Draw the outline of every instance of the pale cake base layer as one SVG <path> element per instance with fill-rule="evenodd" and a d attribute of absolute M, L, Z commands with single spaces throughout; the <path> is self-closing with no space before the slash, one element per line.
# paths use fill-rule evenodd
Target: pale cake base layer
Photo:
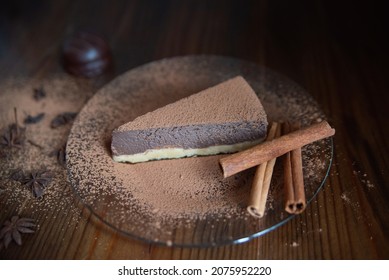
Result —
<path fill-rule="evenodd" d="M 145 162 L 153 160 L 170 159 L 174 159 L 188 157 L 213 155 L 225 153 L 231 153 L 240 151 L 251 147 L 258 144 L 265 139 L 260 139 L 255 141 L 248 141 L 240 143 L 229 145 L 220 145 L 203 148 L 184 149 L 182 148 L 172 148 L 158 149 L 148 150 L 143 153 L 139 153 L 130 155 L 125 155 L 113 156 L 113 160 L 117 162 L 125 162 L 136 163 Z"/>

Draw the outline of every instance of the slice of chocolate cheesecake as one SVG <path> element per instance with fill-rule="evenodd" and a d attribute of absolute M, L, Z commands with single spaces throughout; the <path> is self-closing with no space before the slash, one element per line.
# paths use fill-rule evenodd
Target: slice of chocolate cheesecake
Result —
<path fill-rule="evenodd" d="M 259 99 L 251 87 L 242 77 L 238 76 L 212 87 L 143 115 L 113 130 L 111 148 L 114 161 L 135 163 L 153 160 L 178 158 L 196 156 L 212 155 L 239 151 L 257 144 L 266 137 L 267 127 L 267 116 Z"/>

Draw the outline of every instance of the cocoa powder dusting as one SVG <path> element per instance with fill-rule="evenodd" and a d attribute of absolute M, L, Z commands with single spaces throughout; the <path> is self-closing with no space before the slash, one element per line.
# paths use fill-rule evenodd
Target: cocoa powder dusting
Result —
<path fill-rule="evenodd" d="M 119 131 L 134 130 L 140 130 L 144 129 L 177 126 L 194 125 L 214 123 L 250 121 L 266 120 L 266 115 L 259 100 L 254 92 L 242 77 L 238 76 L 233 78 L 211 86 L 200 92 L 194 92 L 194 94 L 179 100 L 180 107 L 172 103 L 158 109 L 152 114 L 146 114 L 140 119 L 136 119 L 130 123 L 124 124 L 118 128 Z M 235 104 L 236 100 L 240 100 L 239 104 Z M 224 99 L 224 103 L 219 101 Z M 154 117 L 158 114 L 158 118 Z"/>
<path fill-rule="evenodd" d="M 283 212 L 282 167 L 279 160 L 276 166 L 268 200 L 269 206 L 263 220 L 253 220 L 245 211 L 254 170 L 249 170 L 227 179 L 223 177 L 217 161 L 224 155 L 132 164 L 114 163 L 111 158 L 110 145 L 112 130 L 139 116 L 231 78 L 240 75 L 246 79 L 259 97 L 268 115 L 269 121 L 300 120 L 304 125 L 325 118 L 316 103 L 296 84 L 252 64 L 220 57 L 204 56 L 195 56 L 162 60 L 132 70 L 119 77 L 101 89 L 78 114 L 73 125 L 67 122 L 53 129 L 50 122 L 63 112 L 78 112 L 92 93 L 78 85 L 72 78 L 65 76 L 54 77 L 36 84 L 23 80 L 10 81 L 2 86 L 0 118 L 1 129 L 14 122 L 13 107 L 17 108 L 20 120 L 44 113 L 44 117 L 34 124 L 24 125 L 26 141 L 21 149 L 0 147 L 0 184 L 1 188 L 0 203 L 9 216 L 16 215 L 33 217 L 38 225 L 35 236 L 39 233 L 39 222 L 44 216 L 49 222 L 62 215 L 64 222 L 77 227 L 84 223 L 78 203 L 79 199 L 107 223 L 131 236 L 166 244 L 209 245 L 228 243 L 239 238 L 246 237 L 275 225 L 287 217 Z M 326 173 L 331 154 L 330 141 L 324 140 L 303 149 L 304 167 L 308 199 L 314 196 Z M 35 199 L 29 190 L 10 176 L 16 171 L 50 170 L 53 177 L 40 200 Z M 66 150 L 66 169 L 63 165 L 64 148 L 60 155 L 52 152 L 62 148 L 71 129 Z M 44 88 L 44 98 L 37 98 L 31 94 L 33 88 Z"/>
<path fill-rule="evenodd" d="M 82 110 L 75 122 L 68 140 L 67 151 L 70 180 L 85 203 L 107 222 L 130 235 L 167 244 L 218 244 L 253 234 L 273 226 L 283 220 L 288 215 L 281 215 L 283 210 L 282 171 L 281 161 L 276 164 L 275 175 L 269 194 L 269 207 L 264 219 L 255 221 L 245 211 L 254 170 L 249 170 L 224 180 L 218 161 L 223 155 L 172 160 L 165 160 L 134 164 L 115 163 L 111 158 L 110 144 L 112 131 L 119 126 L 139 116 L 217 84 L 240 74 L 247 80 L 261 100 L 270 121 L 298 120 L 306 125 L 324 118 L 323 114 L 309 95 L 296 84 L 254 65 L 218 57 L 199 56 L 168 59 L 149 64 L 135 69 L 119 77 L 99 91 Z M 314 145 L 309 145 L 303 150 L 307 197 L 312 199 L 326 174 L 331 153 L 329 141 L 323 140 Z"/>
<path fill-rule="evenodd" d="M 39 235 L 39 222 L 44 218 L 49 218 L 53 221 L 58 216 L 64 215 L 63 219 L 66 223 L 76 225 L 82 220 L 81 211 L 67 178 L 66 168 L 58 163 L 58 158 L 50 156 L 51 152 L 65 142 L 71 127 L 70 125 L 51 129 L 50 124 L 51 120 L 64 111 L 76 111 L 80 110 L 90 92 L 78 86 L 72 78 L 60 75 L 40 82 L 44 83 L 44 99 L 40 93 L 39 98 L 31 93 L 34 88 L 38 88 L 33 81 L 26 79 L 12 79 L 2 82 L 2 92 L 0 96 L 0 126 L 2 127 L 14 121 L 14 114 L 13 107 L 17 108 L 18 118 L 22 120 L 31 116 L 41 116 L 38 121 L 34 120 L 33 124 L 26 122 L 23 127 L 26 140 L 20 149 L 0 147 L 1 154 L 0 161 L 0 183 L 2 190 L 0 201 L 1 207 L 5 215 L 26 215 L 34 218 L 37 222 Z M 36 199 L 29 188 L 18 179 L 17 172 L 27 174 L 35 170 L 50 171 L 51 181 L 44 186 L 44 192 L 40 193 L 40 199 Z"/>

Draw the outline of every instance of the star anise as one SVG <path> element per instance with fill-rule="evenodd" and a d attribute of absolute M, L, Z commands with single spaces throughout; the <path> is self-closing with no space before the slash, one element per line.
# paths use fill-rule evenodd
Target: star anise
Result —
<path fill-rule="evenodd" d="M 43 196 L 45 189 L 51 181 L 52 180 L 52 176 L 50 172 L 48 171 L 33 171 L 28 174 L 23 176 L 20 180 L 21 183 L 31 189 L 33 196 L 37 198 L 41 198 Z"/>
<path fill-rule="evenodd" d="M 45 113 L 40 113 L 35 116 L 28 115 L 24 120 L 24 124 L 35 124 L 41 121 L 45 115 Z"/>
<path fill-rule="evenodd" d="M 20 127 L 15 124 L 15 123 L 8 126 L 8 127 L 0 138 L 0 145 L 7 147 L 15 147 L 20 148 L 23 144 L 25 137 L 25 128 Z"/>
<path fill-rule="evenodd" d="M 4 222 L 3 226 L 0 231 L 0 240 L 2 240 L 5 247 L 6 248 L 8 247 L 11 242 L 12 241 L 13 241 L 20 246 L 21 244 L 22 246 L 22 241 L 21 234 L 24 233 L 33 233 L 35 232 L 31 228 L 35 227 L 34 220 L 30 218 L 21 218 L 18 216 L 13 216 L 11 219 Z"/>
<path fill-rule="evenodd" d="M 51 128 L 56 128 L 60 126 L 65 125 L 72 122 L 75 118 L 77 115 L 77 113 L 73 112 L 65 112 L 58 115 L 52 120 L 51 124 Z"/>

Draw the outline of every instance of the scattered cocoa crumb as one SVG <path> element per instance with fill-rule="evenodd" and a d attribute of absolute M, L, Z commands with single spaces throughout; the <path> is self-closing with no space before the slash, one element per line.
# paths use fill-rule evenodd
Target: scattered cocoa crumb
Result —
<path fill-rule="evenodd" d="M 51 128 L 56 128 L 60 126 L 65 125 L 72 122 L 75 118 L 77 115 L 77 113 L 73 112 L 65 112 L 58 115 L 52 120 L 51 124 Z"/>
<path fill-rule="evenodd" d="M 349 197 L 344 193 L 341 194 L 341 199 L 348 203 L 351 201 Z"/>
<path fill-rule="evenodd" d="M 361 212 L 361 207 L 359 201 L 355 200 L 354 198 L 353 191 L 349 190 L 351 191 L 346 191 L 342 193 L 340 197 L 344 202 L 344 204 L 348 206 L 353 212 L 354 213 L 357 220 L 363 219 L 363 216 Z"/>
<path fill-rule="evenodd" d="M 353 170 L 353 174 L 359 178 L 360 182 L 366 186 L 369 190 L 371 190 L 375 188 L 375 186 L 368 178 L 367 174 L 360 171 Z"/>
<path fill-rule="evenodd" d="M 35 116 L 28 115 L 24 120 L 24 124 L 35 124 L 39 122 L 44 118 L 45 114 L 46 113 L 40 113 Z"/>
<path fill-rule="evenodd" d="M 40 101 L 40 100 L 45 98 L 46 97 L 46 93 L 43 87 L 42 86 L 38 88 L 35 88 L 34 90 L 33 97 L 36 101 Z"/>
<path fill-rule="evenodd" d="M 20 246 L 22 245 L 22 241 L 21 234 L 24 233 L 33 233 L 35 232 L 31 228 L 35 227 L 34 219 L 28 218 L 21 218 L 18 216 L 13 216 L 11 219 L 4 222 L 3 226 L 0 231 L 0 240 L 2 240 L 2 242 L 5 248 L 8 248 L 9 244 L 13 241 Z"/>
<path fill-rule="evenodd" d="M 11 174 L 9 178 L 15 181 L 21 182 L 23 180 L 24 176 L 23 171 L 20 169 L 16 169 L 11 172 Z"/>
<path fill-rule="evenodd" d="M 48 220 L 57 215 L 62 215 L 66 226 L 73 228 L 86 223 L 73 191 L 67 180 L 67 175 L 63 168 L 58 164 L 56 159 L 48 156 L 50 151 L 60 147 L 65 143 L 70 129 L 69 125 L 55 129 L 50 128 L 50 122 L 54 117 L 63 112 L 78 112 L 86 101 L 95 90 L 88 86 L 82 86 L 74 79 L 66 74 L 58 77 L 51 77 L 41 82 L 45 87 L 47 94 L 46 98 L 39 102 L 34 101 L 30 78 L 26 80 L 21 79 L 6 81 L 2 84 L 0 98 L 0 110 L 1 114 L 0 127 L 0 142 L 3 129 L 8 128 L 8 124 L 15 123 L 14 115 L 6 112 L 11 108 L 17 107 L 19 112 L 28 112 L 19 119 L 19 125 L 26 128 L 25 142 L 21 149 L 11 149 L 0 145 L 0 188 L 5 189 L 0 198 L 0 224 L 0 230 L 4 221 L 14 215 L 22 217 L 39 217 L 39 220 Z M 19 169 L 25 172 L 40 169 L 48 169 L 54 178 L 45 189 L 42 199 L 35 199 L 29 189 L 17 180 L 12 180 L 11 175 Z M 46 113 L 43 120 L 36 124 L 24 126 L 23 121 L 27 114 L 34 116 L 42 112 Z M 14 244 L 10 244 L 7 251 L 0 249 L 0 259 L 7 258 L 7 253 Z M 66 242 L 71 242 L 69 238 L 65 236 Z M 42 248 L 51 247 L 47 243 Z M 22 234 L 23 243 L 25 246 L 25 238 Z M 5 247 L 0 240 L 0 247 Z M 7 214 L 7 210 L 13 211 Z M 42 149 L 36 145 L 41 145 Z M 53 246 L 61 246 L 57 244 Z"/>
<path fill-rule="evenodd" d="M 366 181 L 362 181 L 366 184 L 367 188 L 372 189 L 376 188 L 374 187 L 376 186 L 369 181 L 370 180 L 364 180 Z"/>

